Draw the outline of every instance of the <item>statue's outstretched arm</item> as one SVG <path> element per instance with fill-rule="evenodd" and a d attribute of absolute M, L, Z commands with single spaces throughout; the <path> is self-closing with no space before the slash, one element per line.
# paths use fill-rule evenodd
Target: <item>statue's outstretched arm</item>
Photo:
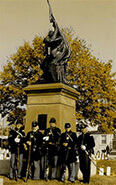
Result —
<path fill-rule="evenodd" d="M 54 29 L 54 33 L 52 39 L 53 37 L 53 39 L 57 37 L 58 32 L 60 32 L 60 30 L 54 16 L 53 15 L 52 10 L 50 5 L 49 0 L 47 0 L 47 1 L 49 8 L 49 19 L 51 24 L 52 22 Z"/>

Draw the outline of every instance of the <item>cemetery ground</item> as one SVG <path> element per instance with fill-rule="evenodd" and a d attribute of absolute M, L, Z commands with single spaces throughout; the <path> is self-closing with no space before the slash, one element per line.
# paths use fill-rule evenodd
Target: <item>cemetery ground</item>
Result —
<path fill-rule="evenodd" d="M 100 160 L 96 162 L 98 163 L 97 164 L 100 168 L 104 168 L 104 172 L 106 172 L 107 167 L 110 166 L 111 168 L 111 174 L 110 176 L 102 175 L 104 176 L 100 176 L 97 170 L 97 175 L 96 175 L 92 177 L 91 177 L 89 185 L 116 185 L 116 160 Z M 0 176 L 0 178 L 3 178 L 3 185 L 21 185 L 25 184 L 30 185 L 62 185 L 63 183 L 56 180 L 48 180 L 47 182 L 43 180 L 30 180 L 30 178 L 26 184 L 23 180 L 19 179 L 18 180 L 17 182 L 14 180 L 11 181 L 10 179 L 4 176 Z M 83 179 L 78 179 L 80 180 L 76 180 L 73 184 L 77 185 L 85 185 L 80 181 Z M 66 180 L 64 184 L 67 185 L 68 185 L 72 184 L 72 183 Z M 1 183 L 0 185 L 2 185 Z"/>

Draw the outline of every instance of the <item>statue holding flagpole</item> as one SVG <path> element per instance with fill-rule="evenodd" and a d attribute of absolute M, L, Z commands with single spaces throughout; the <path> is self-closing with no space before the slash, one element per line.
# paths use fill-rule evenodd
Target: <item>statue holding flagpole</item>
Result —
<path fill-rule="evenodd" d="M 57 23 L 53 15 L 52 10 L 50 5 L 49 0 L 47 0 L 47 1 L 49 8 L 49 19 L 52 24 L 54 30 L 49 31 L 48 36 L 44 39 L 45 47 L 45 59 L 41 65 L 41 70 L 42 68 L 43 72 L 42 78 L 45 83 L 60 82 L 66 82 L 66 75 L 67 61 L 69 61 L 71 57 L 71 51 L 69 47 L 68 43 L 64 35 L 59 28 Z"/>

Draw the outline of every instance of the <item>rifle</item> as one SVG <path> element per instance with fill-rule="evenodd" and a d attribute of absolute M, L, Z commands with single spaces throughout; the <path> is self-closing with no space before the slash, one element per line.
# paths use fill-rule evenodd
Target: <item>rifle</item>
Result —
<path fill-rule="evenodd" d="M 43 138 L 44 143 L 45 141 L 45 145 L 46 151 L 45 149 L 44 163 L 44 178 L 46 182 L 48 179 L 48 152 L 49 148 L 48 150 L 48 145 L 50 138 L 49 134 L 50 135 L 51 135 L 53 139 L 54 136 L 51 128 L 50 127 L 50 132 L 46 134 L 48 135 L 44 137 Z M 54 145 L 53 142 L 52 145 Z"/>
<path fill-rule="evenodd" d="M 70 150 L 68 146 L 68 145 L 65 147 L 66 153 L 66 155 L 65 160 L 63 166 L 63 173 L 65 177 L 66 169 L 67 163 L 66 165 L 69 154 L 69 150 Z M 66 139 L 68 144 L 69 144 L 69 140 L 70 139 L 73 143 L 73 140 L 71 136 L 67 133 L 66 132 L 66 137 L 68 136 L 68 138 L 69 138 L 68 140 Z"/>
<path fill-rule="evenodd" d="M 19 146 L 17 146 L 17 156 L 15 160 L 15 170 L 14 168 L 15 174 L 14 172 L 15 179 L 17 182 L 18 174 L 19 162 Z"/>
<path fill-rule="evenodd" d="M 46 182 L 48 179 L 48 146 L 46 149 L 46 155 L 44 157 L 44 178 Z"/>
<path fill-rule="evenodd" d="M 46 148 L 44 158 L 44 178 L 46 182 L 48 179 L 48 173 L 47 175 L 48 171 L 48 148 L 47 144 L 48 146 L 49 136 L 45 136 L 44 138 L 43 136 L 43 141 L 45 142 L 45 146 L 44 147 Z"/>
<path fill-rule="evenodd" d="M 65 177 L 66 169 L 67 163 L 66 165 L 69 154 L 69 150 L 67 146 L 66 150 L 66 154 L 65 161 L 63 165 L 63 173 Z"/>
<path fill-rule="evenodd" d="M 32 145 L 29 145 L 29 149 L 28 160 L 26 172 L 26 176 L 25 181 L 26 183 L 28 179 L 29 170 L 31 157 L 31 149 Z M 31 143 L 31 134 L 30 136 L 30 140 L 29 140 Z"/>

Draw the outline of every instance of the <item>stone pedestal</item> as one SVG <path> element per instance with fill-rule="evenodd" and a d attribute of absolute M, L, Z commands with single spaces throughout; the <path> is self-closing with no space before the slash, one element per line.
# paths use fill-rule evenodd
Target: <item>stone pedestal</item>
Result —
<path fill-rule="evenodd" d="M 31 130 L 31 124 L 34 120 L 38 121 L 39 127 L 40 125 L 40 130 L 44 130 L 44 129 L 49 127 L 49 121 L 51 117 L 52 117 L 56 118 L 57 124 L 57 125 L 61 130 L 63 133 L 64 129 L 64 124 L 68 121 L 71 125 L 73 131 L 76 131 L 76 101 L 78 94 L 78 92 L 73 88 L 67 85 L 60 83 L 54 83 L 52 84 L 42 84 L 30 85 L 25 88 L 24 89 L 24 90 L 27 94 L 27 103 L 26 122 L 25 129 L 26 133 Z"/>

